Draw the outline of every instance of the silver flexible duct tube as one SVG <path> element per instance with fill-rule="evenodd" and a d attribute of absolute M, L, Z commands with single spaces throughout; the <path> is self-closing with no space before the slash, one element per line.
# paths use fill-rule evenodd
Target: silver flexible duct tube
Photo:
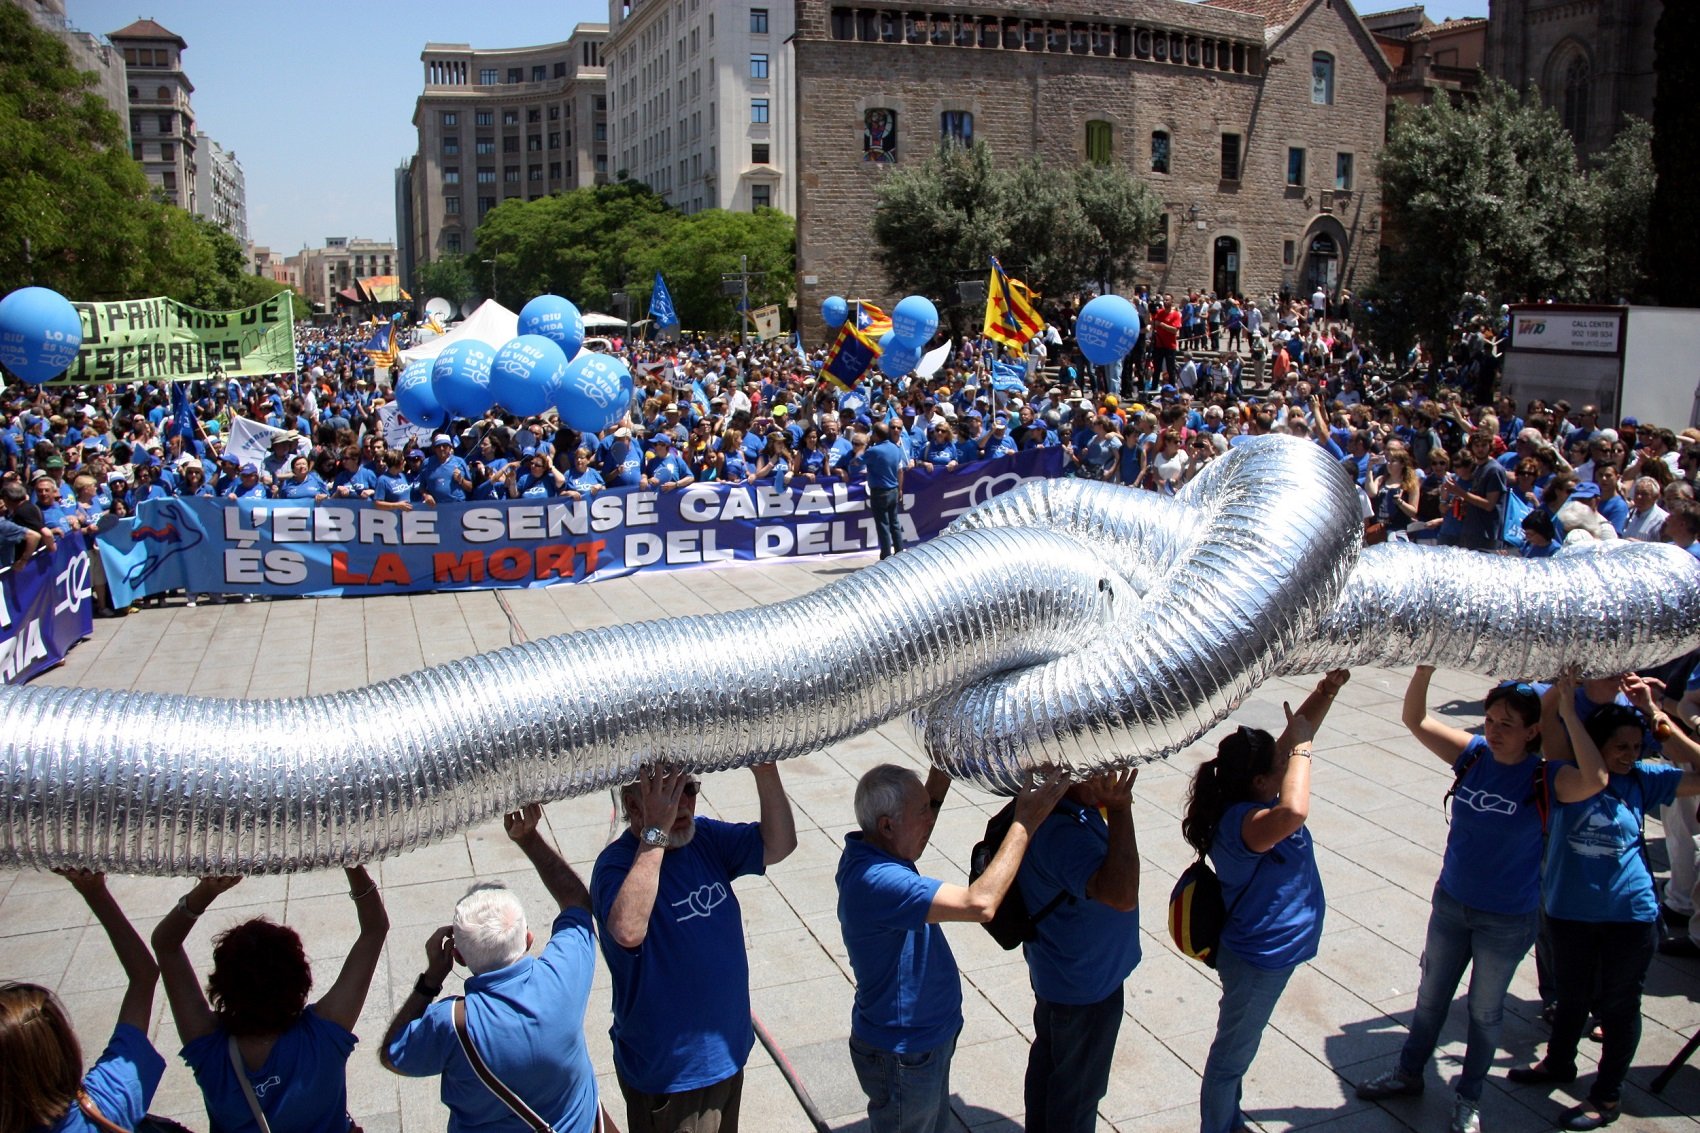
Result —
<path fill-rule="evenodd" d="M 760 609 L 634 624 L 563 635 L 468 658 L 349 692 L 305 698 L 251 701 L 39 687 L 0 690 L 0 767 L 0 865 L 103 868 L 141 874 L 260 873 L 312 869 L 378 859 L 435 841 L 533 800 L 570 797 L 631 780 L 643 763 L 663 758 L 705 771 L 797 756 L 867 730 L 953 688 L 1060 656 L 1109 628 L 1115 608 L 1137 599 L 1096 556 L 1067 537 L 1039 529 L 1004 529 L 933 541 L 805 596 Z"/>
<path fill-rule="evenodd" d="M 1079 480 L 1028 483 L 965 516 L 943 536 L 801 598 L 757 610 L 644 623 L 547 638 L 333 696 L 252 702 L 38 687 L 0 689 L 0 757 L 0 865 L 79 866 L 158 874 L 286 872 L 373 860 L 437 840 L 531 800 L 570 797 L 629 780 L 643 763 L 669 759 L 702 772 L 804 754 L 911 710 L 931 757 L 956 772 L 1004 789 L 1038 763 L 1060 763 L 1080 773 L 1166 756 L 1200 736 L 1268 676 L 1347 664 L 1433 662 L 1504 675 L 1539 676 L 1576 662 L 1596 674 L 1659 662 L 1700 644 L 1700 566 L 1678 549 L 1646 546 L 1530 564 L 1472 553 L 1385 546 L 1361 553 L 1358 491 L 1315 444 L 1266 437 L 1232 449 L 1172 499 Z"/>

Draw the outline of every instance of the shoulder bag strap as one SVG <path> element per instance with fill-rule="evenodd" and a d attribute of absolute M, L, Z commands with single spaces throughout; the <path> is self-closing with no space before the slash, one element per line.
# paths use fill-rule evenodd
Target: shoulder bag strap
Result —
<path fill-rule="evenodd" d="M 457 1036 L 464 1054 L 480 1080 L 495 1096 L 536 1133 L 553 1133 L 553 1127 L 498 1078 L 482 1059 L 472 1041 L 466 1019 L 465 999 L 457 996 L 453 1003 L 453 1020 Z"/>
<path fill-rule="evenodd" d="M 235 1035 L 227 1035 L 227 1049 L 230 1061 L 237 1080 L 241 1086 L 253 1117 L 261 1133 L 271 1133 L 268 1122 L 248 1076 L 238 1045 L 238 1041 Z"/>
<path fill-rule="evenodd" d="M 105 1116 L 85 1090 L 79 1088 L 76 1099 L 79 1108 L 86 1118 L 105 1133 L 131 1133 Z"/>

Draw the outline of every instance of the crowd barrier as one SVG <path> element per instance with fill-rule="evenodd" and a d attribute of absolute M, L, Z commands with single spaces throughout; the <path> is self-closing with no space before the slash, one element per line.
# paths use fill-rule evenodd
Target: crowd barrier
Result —
<path fill-rule="evenodd" d="M 144 502 L 135 517 L 110 523 L 96 538 L 115 606 L 175 589 L 194 593 L 284 596 L 368 596 L 425 591 L 533 587 L 616 578 L 636 572 L 717 563 L 875 550 L 878 541 L 864 483 L 833 482 L 791 486 L 709 483 L 668 491 L 649 489 L 605 490 L 583 500 L 527 499 L 416 506 L 409 513 L 383 509 L 361 501 L 232 500 L 190 497 Z M 1048 447 L 970 464 L 947 472 L 907 471 L 902 516 L 906 542 L 929 540 L 959 515 L 1025 481 L 1063 475 L 1064 453 Z"/>

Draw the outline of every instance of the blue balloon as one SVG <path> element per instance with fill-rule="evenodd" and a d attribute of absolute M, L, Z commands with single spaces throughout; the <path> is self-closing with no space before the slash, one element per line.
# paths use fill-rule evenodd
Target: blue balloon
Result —
<path fill-rule="evenodd" d="M 43 287 L 26 287 L 14 291 L 0 302 L 0 365 L 25 382 L 42 382 L 61 376 L 75 361 L 83 339 L 82 326 L 77 309 L 58 292 Z"/>
<path fill-rule="evenodd" d="M 891 316 L 893 333 L 898 341 L 922 350 L 937 331 L 939 320 L 938 312 L 934 304 L 924 296 L 910 295 L 901 300 L 894 309 Z"/>
<path fill-rule="evenodd" d="M 490 375 L 497 351 L 487 344 L 476 340 L 461 340 L 448 345 L 437 355 L 432 368 L 432 390 L 439 404 L 451 415 L 471 419 L 480 417 L 495 403 L 490 384 Z"/>
<path fill-rule="evenodd" d="M 848 302 L 841 296 L 830 296 L 822 303 L 822 317 L 826 325 L 830 328 L 836 328 L 842 325 L 848 317 L 849 311 Z"/>
<path fill-rule="evenodd" d="M 880 355 L 878 362 L 881 372 L 892 378 L 900 378 L 914 370 L 921 360 L 922 354 L 920 347 L 912 346 L 898 342 L 892 342 Z"/>
<path fill-rule="evenodd" d="M 557 390 L 564 379 L 568 363 L 566 355 L 556 342 L 540 334 L 523 334 L 511 340 L 498 351 L 490 373 L 490 384 L 495 403 L 521 418 L 539 415 L 555 403 Z"/>
<path fill-rule="evenodd" d="M 573 358 L 580 350 L 585 338 L 585 329 L 581 313 L 572 302 L 558 295 L 544 294 L 531 299 L 521 310 L 518 320 L 517 335 L 540 335 L 553 341 L 559 346 L 567 359 Z"/>
<path fill-rule="evenodd" d="M 395 397 L 402 414 L 411 423 L 435 430 L 446 424 L 447 416 L 432 390 L 432 359 L 419 359 L 407 365 L 395 382 Z"/>
<path fill-rule="evenodd" d="M 1102 295 L 1090 301 L 1081 310 L 1075 325 L 1075 336 L 1081 352 L 1095 365 L 1109 365 L 1118 363 L 1131 351 L 1141 332 L 1140 316 L 1133 304 L 1123 297 L 1115 295 Z"/>
<path fill-rule="evenodd" d="M 580 433 L 596 433 L 605 430 L 625 417 L 633 398 L 633 378 L 626 364 L 618 357 L 588 350 L 568 364 L 565 379 L 558 388 L 555 404 L 561 420 Z"/>

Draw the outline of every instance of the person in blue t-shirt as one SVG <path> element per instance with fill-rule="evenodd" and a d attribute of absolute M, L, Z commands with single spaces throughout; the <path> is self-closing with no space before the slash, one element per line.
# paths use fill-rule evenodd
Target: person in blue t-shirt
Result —
<path fill-rule="evenodd" d="M 944 1129 L 950 1120 L 950 1067 L 962 1021 L 960 972 L 941 926 L 946 921 L 988 923 L 1006 896 L 1033 837 L 1071 783 L 1066 775 L 1053 774 L 1041 786 L 1030 777 L 1014 802 L 1014 821 L 982 875 L 966 887 L 920 876 L 915 864 L 927 846 L 951 782 L 948 773 L 933 767 L 924 785 L 913 769 L 884 763 L 864 773 L 855 791 L 854 808 L 859 830 L 847 835 L 835 878 L 838 891 L 837 915 L 856 985 L 849 1043 L 852 1064 L 867 1099 L 870 1133 L 906 1133 Z"/>
<path fill-rule="evenodd" d="M 375 507 L 387 510 L 410 511 L 417 492 L 416 480 L 408 476 L 405 470 L 406 457 L 400 449 L 387 451 L 383 458 L 383 472 L 375 478 L 376 490 L 373 500 Z"/>
<path fill-rule="evenodd" d="M 559 909 L 541 957 L 527 955 L 533 940 L 520 899 L 503 884 L 476 884 L 456 905 L 452 925 L 435 930 L 426 944 L 427 965 L 390 1024 L 379 1055 L 388 1069 L 408 1077 L 441 1076 L 440 1096 L 449 1113 L 448 1133 L 472 1129 L 494 1133 L 529 1133 L 530 1126 L 511 1111 L 479 1078 L 457 1038 L 456 1014 L 462 1012 L 471 1046 L 485 1066 L 531 1109 L 561 1133 L 588 1133 L 598 1127 L 599 1106 L 594 1068 L 587 1050 L 583 1024 L 595 968 L 595 943 L 588 891 L 579 877 L 537 830 L 543 809 L 535 802 L 504 818 L 508 835 L 529 858 Z M 464 998 L 437 999 L 456 962 L 469 969 Z"/>
<path fill-rule="evenodd" d="M 1643 760 L 1649 726 L 1641 709 L 1612 702 L 1589 715 L 1582 728 L 1600 754 L 1608 778 L 1603 790 L 1579 802 L 1557 808 L 1546 852 L 1541 894 L 1552 941 L 1557 998 L 1546 1056 L 1531 1067 L 1511 1069 L 1507 1078 L 1518 1085 L 1571 1083 L 1577 1077 L 1576 1054 L 1591 1008 L 1600 1020 L 1602 1043 L 1597 1074 L 1584 1102 L 1561 1115 L 1560 1127 L 1575 1130 L 1597 1129 L 1618 1120 L 1622 1085 L 1641 1038 L 1641 998 L 1646 975 L 1659 941 L 1659 905 L 1642 829 L 1646 814 L 1679 798 L 1700 795 L 1700 772 Z M 1578 766 L 1587 767 L 1586 744 L 1577 743 Z M 1643 683 L 1630 695 L 1652 706 Z M 1575 697 L 1563 697 L 1560 705 L 1575 713 Z"/>
<path fill-rule="evenodd" d="M 94 1064 L 85 1073 L 81 1046 L 65 1006 L 50 989 L 29 982 L 0 985 L 0 1093 L 6 1128 L 23 1133 L 101 1133 L 100 1119 L 125 1130 L 136 1128 L 155 1095 L 166 1063 L 145 1036 L 151 1024 L 158 969 L 152 955 L 107 888 L 104 873 L 60 870 L 82 897 L 106 933 L 127 978 L 112 1037 Z"/>
<path fill-rule="evenodd" d="M 1034 1037 L 1027 1066 L 1024 1096 L 1029 1128 L 1063 1131 L 1096 1129 L 1096 1107 L 1105 1094 L 1123 1011 L 1123 984 L 1141 959 L 1138 905 L 1140 865 L 1132 814 L 1132 789 L 1138 769 L 1104 773 L 1072 786 L 1035 833 L 1017 874 L 1021 897 L 1036 919 L 1035 938 L 1023 946 L 1035 998 Z"/>
<path fill-rule="evenodd" d="M 880 559 L 902 551 L 904 543 L 901 519 L 903 481 L 907 460 L 900 446 L 892 440 L 889 427 L 882 422 L 873 426 L 872 443 L 866 450 L 863 458 L 866 466 L 869 504 L 874 517 Z"/>
<path fill-rule="evenodd" d="M 508 498 L 544 499 L 564 495 L 581 498 L 579 491 L 567 492 L 567 477 L 552 465 L 548 457 L 540 453 L 534 453 L 507 467 L 506 474 L 494 478 L 501 484 Z M 584 477 L 594 477 L 597 485 L 601 485 L 601 476 L 593 469 L 589 468 L 589 451 L 582 449 L 577 454 L 579 474 Z"/>
<path fill-rule="evenodd" d="M 1222 987 L 1217 1028 L 1202 1074 L 1201 1133 L 1230 1133 L 1248 1124 L 1241 1107 L 1242 1085 L 1281 993 L 1297 967 L 1317 954 L 1326 909 L 1312 841 L 1305 824 L 1309 808 L 1312 739 L 1350 673 L 1336 669 L 1327 673 L 1296 713 L 1287 708 L 1287 725 L 1279 740 L 1261 729 L 1242 726 L 1221 741 L 1215 758 L 1204 762 L 1193 777 L 1182 827 L 1183 837 L 1202 856 L 1208 855 L 1219 878 L 1226 915 L 1217 952 L 1217 965 Z"/>
<path fill-rule="evenodd" d="M 255 1124 L 237 1066 L 253 1089 L 270 1128 L 308 1133 L 348 1133 L 346 1062 L 358 1040 L 353 1033 L 382 952 L 389 925 L 382 898 L 364 866 L 344 869 L 360 928 L 334 983 L 317 1002 L 308 1003 L 312 980 L 303 942 L 294 930 L 261 917 L 238 924 L 215 938 L 207 986 L 217 1007 L 210 1005 L 183 943 L 215 898 L 241 881 L 236 877 L 204 878 L 155 926 L 152 939 L 185 1059 L 200 1086 L 213 1129 L 252 1129 Z"/>
<path fill-rule="evenodd" d="M 740 906 L 731 883 L 740 876 L 759 875 L 791 854 L 797 843 L 794 818 L 775 764 L 752 766 L 760 808 L 758 823 L 730 823 L 695 817 L 700 781 L 685 772 L 651 767 L 619 793 L 628 829 L 598 855 L 591 877 L 592 902 L 602 953 L 611 975 L 613 998 L 613 1061 L 628 1110 L 628 1128 L 666 1131 L 701 1128 L 735 1130 L 746 1061 L 753 1045 L 747 956 Z"/>
<path fill-rule="evenodd" d="M 422 501 L 433 505 L 453 501 L 465 501 L 473 486 L 470 470 L 464 459 L 455 454 L 453 440 L 448 434 L 436 434 L 433 439 L 431 454 L 425 461 L 421 473 Z"/>
<path fill-rule="evenodd" d="M 1452 1129 L 1478 1128 L 1483 1084 L 1497 1050 L 1507 989 L 1539 931 L 1540 865 L 1552 803 L 1580 803 L 1605 788 L 1605 772 L 1597 750 L 1583 731 L 1570 686 L 1553 685 L 1556 705 L 1578 749 L 1579 765 L 1545 763 L 1541 758 L 1542 696 L 1528 683 L 1505 683 L 1485 696 L 1483 736 L 1476 736 L 1445 723 L 1426 711 L 1433 666 L 1419 665 L 1404 695 L 1403 720 L 1415 739 L 1453 768 L 1452 807 L 1442 870 L 1433 894 L 1414 1017 L 1396 1066 L 1356 1087 L 1358 1097 L 1373 1101 L 1423 1091 L 1423 1071 L 1433 1053 L 1465 967 L 1471 968 L 1467 1046 L 1453 1107 Z"/>
<path fill-rule="evenodd" d="M 685 460 L 674 451 L 671 434 L 662 433 L 655 436 L 651 441 L 652 454 L 646 468 L 642 486 L 663 491 L 672 491 L 695 483 L 695 478 Z"/>
<path fill-rule="evenodd" d="M 377 476 L 363 465 L 361 450 L 351 444 L 341 451 L 336 471 L 328 488 L 328 494 L 334 499 L 374 499 L 378 494 Z"/>
<path fill-rule="evenodd" d="M 315 500 L 327 494 L 327 486 L 314 469 L 310 460 L 305 456 L 296 456 L 291 463 L 290 475 L 275 484 L 275 494 L 278 499 L 301 500 Z"/>
<path fill-rule="evenodd" d="M 643 480 L 643 452 L 633 438 L 633 431 L 629 426 L 621 425 L 601 446 L 601 471 L 603 479 L 610 488 L 640 487 Z"/>

